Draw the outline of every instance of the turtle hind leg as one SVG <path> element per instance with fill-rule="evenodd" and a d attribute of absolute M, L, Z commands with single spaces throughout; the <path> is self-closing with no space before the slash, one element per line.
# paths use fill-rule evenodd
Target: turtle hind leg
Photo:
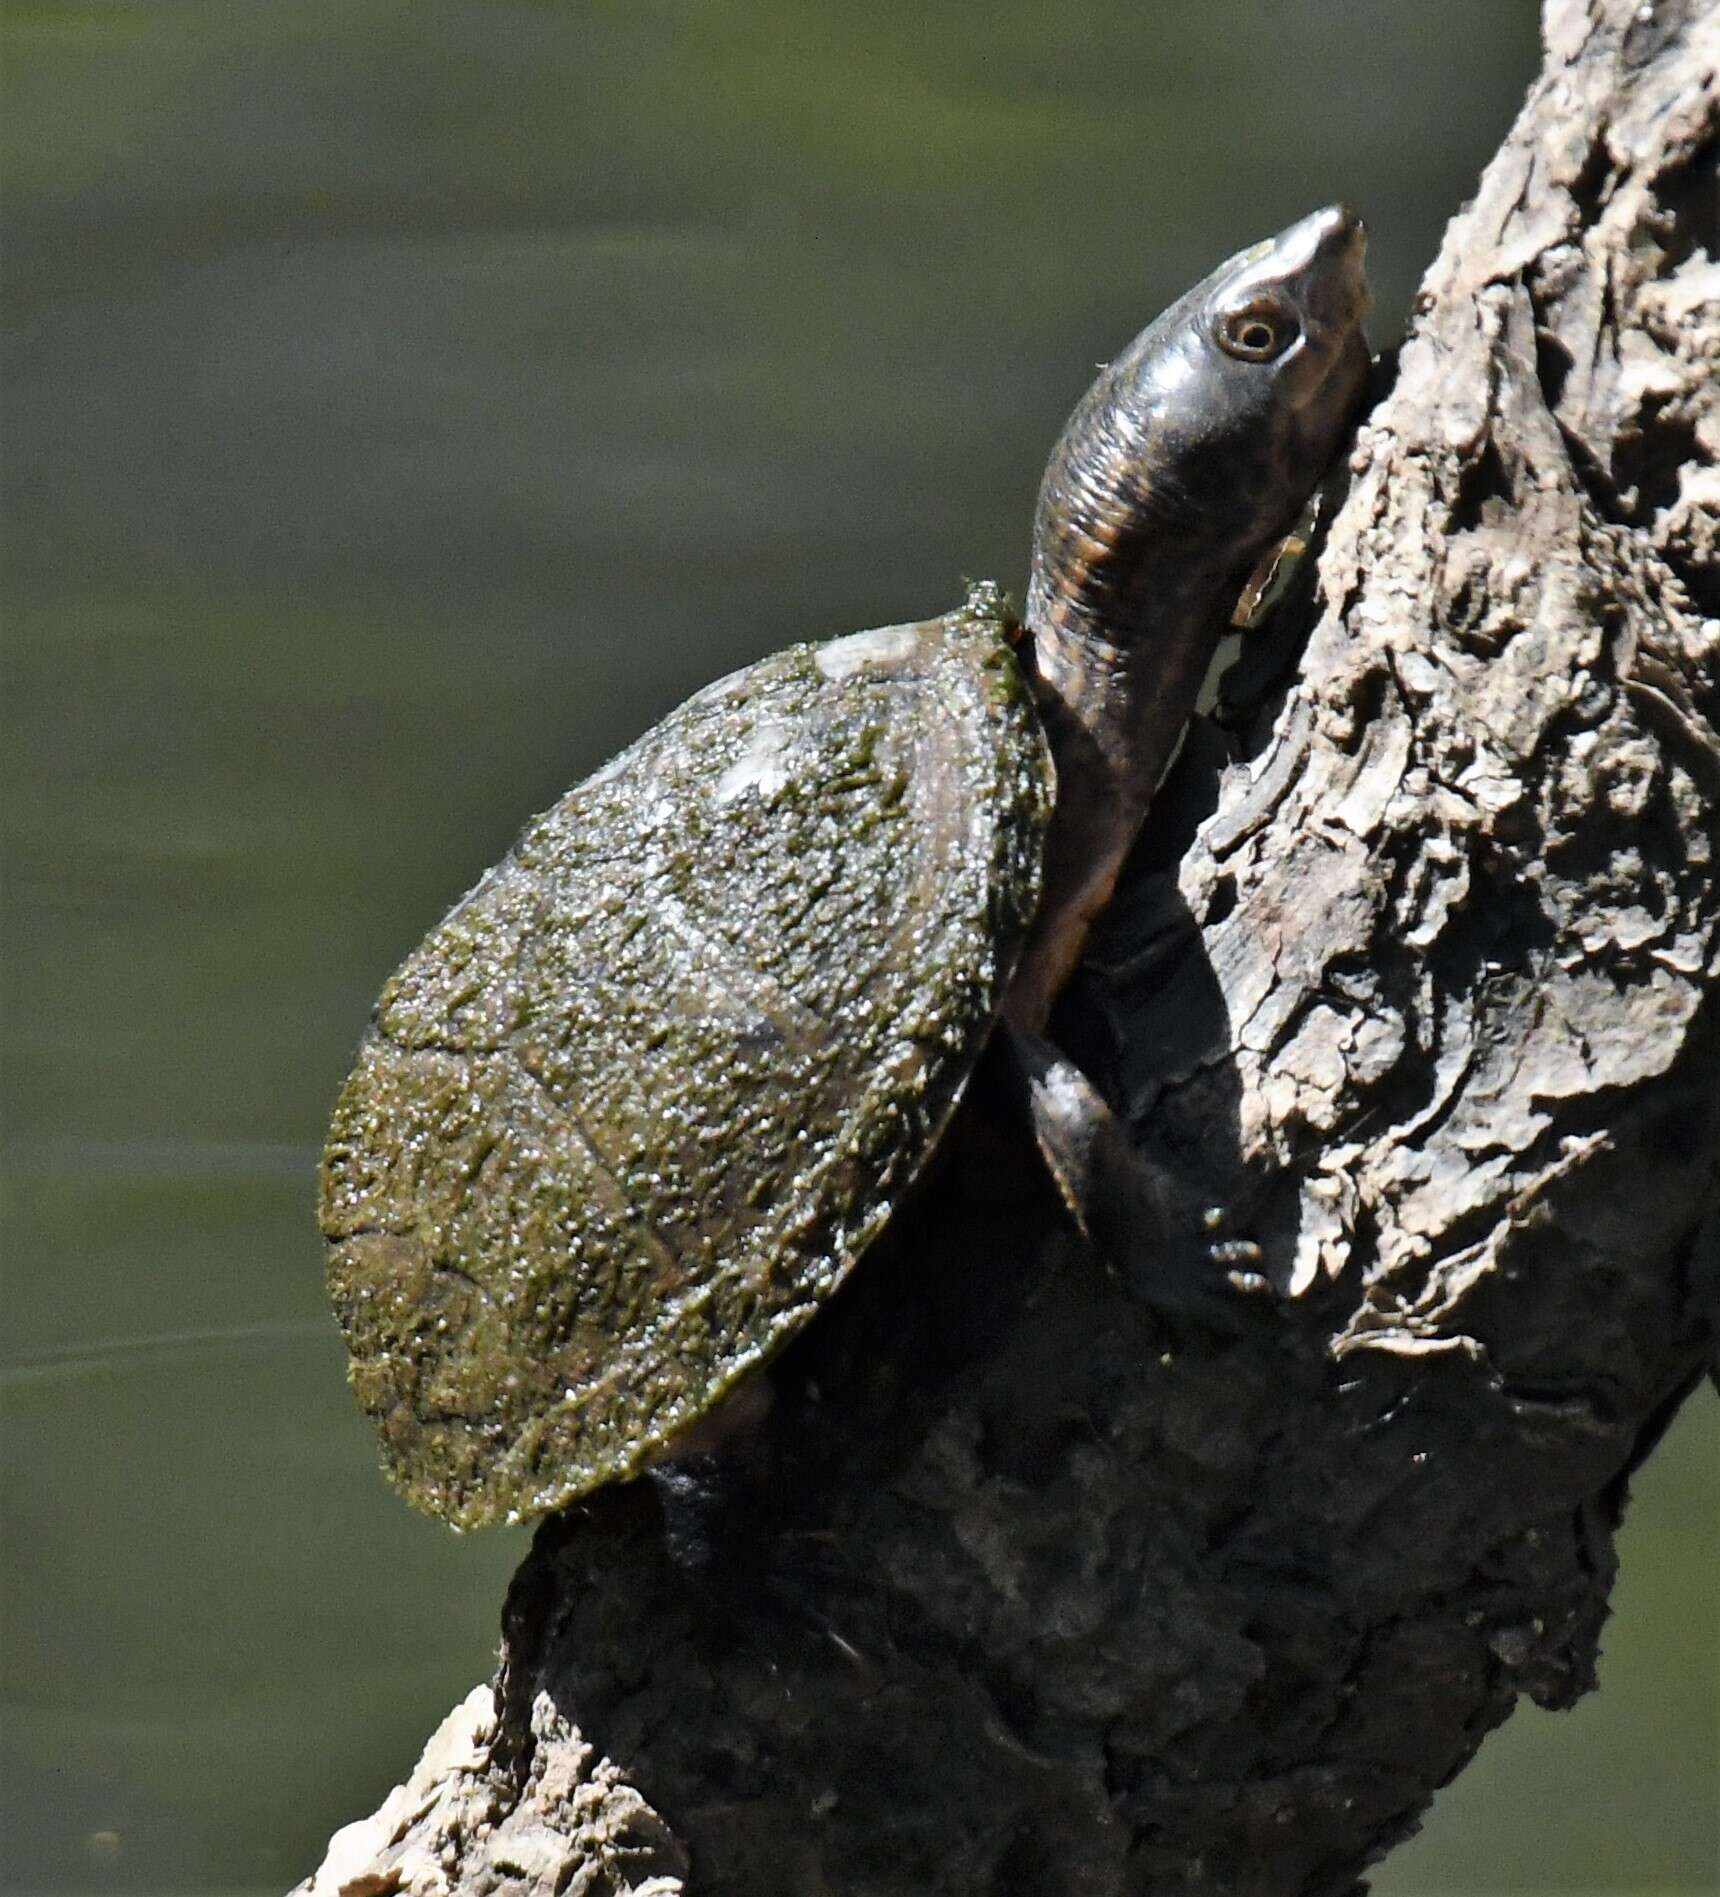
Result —
<path fill-rule="evenodd" d="M 665 1547 L 674 1565 L 690 1574 L 708 1574 L 732 1546 L 747 1539 L 747 1518 L 771 1459 L 770 1424 L 775 1398 L 770 1377 L 755 1371 L 745 1376 L 690 1426 L 681 1430 L 645 1469 L 662 1514 Z"/>
<path fill-rule="evenodd" d="M 655 1492 L 662 1519 L 664 1548 L 674 1567 L 691 1576 L 709 1576 L 719 1560 L 731 1527 L 735 1497 L 732 1474 L 718 1454 L 704 1453 L 660 1461 L 647 1467 L 645 1472 Z"/>
<path fill-rule="evenodd" d="M 1005 1020 L 1000 1029 L 1012 1082 L 1053 1180 L 1078 1229 L 1116 1271 L 1132 1293 L 1173 1321 L 1227 1334 L 1240 1332 L 1240 1299 L 1226 1272 L 1258 1259 L 1258 1249 L 1244 1241 L 1213 1243 L 1167 1173 L 1142 1153 L 1084 1072 L 1050 1042 Z"/>

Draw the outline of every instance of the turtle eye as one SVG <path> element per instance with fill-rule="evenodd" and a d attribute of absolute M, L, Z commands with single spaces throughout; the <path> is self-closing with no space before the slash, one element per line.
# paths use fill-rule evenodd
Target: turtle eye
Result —
<path fill-rule="evenodd" d="M 1261 362 L 1274 360 L 1288 349 L 1299 333 L 1299 326 L 1290 311 L 1276 301 L 1257 299 L 1221 315 L 1217 325 L 1217 341 L 1226 352 L 1243 360 Z"/>

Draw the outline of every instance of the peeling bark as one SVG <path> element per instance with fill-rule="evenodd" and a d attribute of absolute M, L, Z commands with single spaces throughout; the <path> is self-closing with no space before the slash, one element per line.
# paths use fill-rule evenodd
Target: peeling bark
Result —
<path fill-rule="evenodd" d="M 1232 685 L 1219 718 L 1195 733 L 1059 1027 L 1110 1080 L 1144 1148 L 1262 1249 L 1268 1276 L 1236 1341 L 1172 1339 L 1074 1244 L 1006 1125 L 980 1125 L 875 1257 L 778 1365 L 772 1418 L 734 1459 L 712 1559 L 693 1571 L 669 1558 L 653 1491 L 624 1487 L 545 1524 L 509 1595 L 502 1678 L 452 1715 L 407 1787 L 337 1842 L 309 1892 L 860 1893 L 1349 1892 L 1523 1695 L 1562 1706 L 1590 1688 L 1628 1475 L 1715 1352 L 1720 1268 L 1720 208 L 1720 15 L 1702 0 L 1548 0 L 1546 70 L 1427 279 L 1393 385 L 1364 427 L 1319 569 L 1319 611 L 1289 691 Z"/>

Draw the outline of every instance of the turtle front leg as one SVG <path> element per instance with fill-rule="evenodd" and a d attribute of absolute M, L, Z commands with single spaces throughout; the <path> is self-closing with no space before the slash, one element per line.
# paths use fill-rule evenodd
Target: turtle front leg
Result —
<path fill-rule="evenodd" d="M 1240 1332 L 1242 1296 L 1228 1275 L 1258 1264 L 1259 1248 L 1246 1240 L 1215 1240 L 1191 1211 L 1167 1172 L 1141 1152 L 1085 1073 L 1049 1041 L 1005 1019 L 999 1027 L 1015 1086 L 1052 1179 L 1080 1232 L 1097 1249 L 1137 1297 L 1172 1320 L 1231 1335 Z"/>

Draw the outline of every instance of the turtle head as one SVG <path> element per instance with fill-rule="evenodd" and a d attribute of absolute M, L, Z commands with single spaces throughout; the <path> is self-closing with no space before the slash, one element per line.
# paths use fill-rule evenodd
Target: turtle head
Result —
<path fill-rule="evenodd" d="M 1361 396 L 1370 358 L 1362 326 L 1369 302 L 1363 222 L 1348 206 L 1332 206 L 1237 254 L 1171 306 L 1105 369 L 1077 408 L 1051 457 L 1040 492 L 1026 622 L 1038 637 L 1121 653 L 1188 619 L 1197 594 L 1234 594 L 1263 550 L 1291 527 L 1339 446 Z"/>
<path fill-rule="evenodd" d="M 1264 550 L 1290 529 L 1333 458 L 1356 411 L 1368 371 L 1363 223 L 1351 209 L 1332 206 L 1230 259 L 1160 316 L 1104 371 L 1077 408 L 1050 459 L 1041 488 L 1025 620 L 1037 699 L 1057 770 L 1057 797 L 1044 860 L 1044 895 L 1007 1004 L 1017 1022 L 1037 1031 L 1078 956 L 1179 739 L 1242 586 Z"/>

